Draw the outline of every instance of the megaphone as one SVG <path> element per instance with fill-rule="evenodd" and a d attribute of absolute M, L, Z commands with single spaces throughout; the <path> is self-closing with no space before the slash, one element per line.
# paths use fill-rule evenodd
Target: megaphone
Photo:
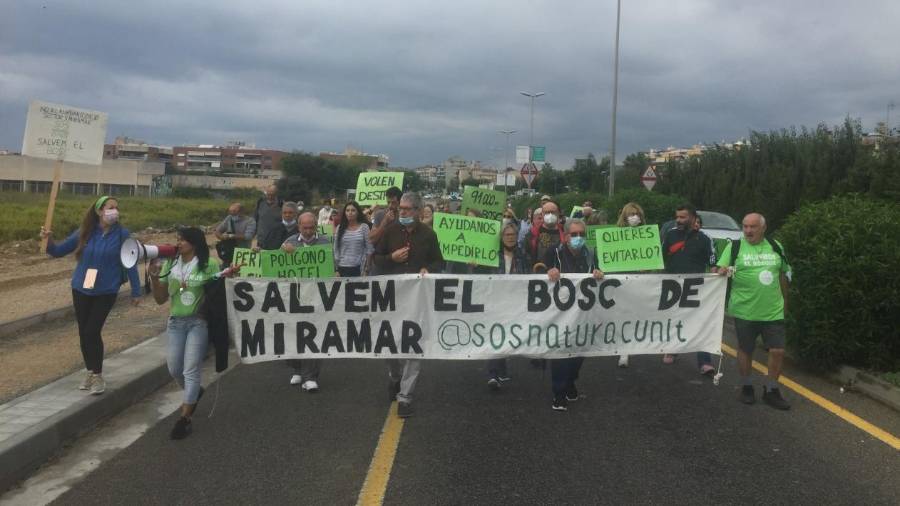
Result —
<path fill-rule="evenodd" d="M 123 243 L 120 250 L 120 260 L 122 265 L 127 269 L 132 267 L 142 260 L 148 260 L 158 258 L 174 258 L 177 254 L 177 246 L 169 244 L 154 245 L 144 244 L 133 238 L 128 238 Z"/>

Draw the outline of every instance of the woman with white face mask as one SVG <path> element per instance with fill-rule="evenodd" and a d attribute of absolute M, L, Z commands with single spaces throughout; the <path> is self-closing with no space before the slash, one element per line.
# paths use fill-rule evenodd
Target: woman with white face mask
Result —
<path fill-rule="evenodd" d="M 102 376 L 102 369 L 104 352 L 101 331 L 107 317 L 116 300 L 120 288 L 127 276 L 131 286 L 132 305 L 138 305 L 142 293 L 136 265 L 126 271 L 120 263 L 120 251 L 122 243 L 129 237 L 129 232 L 119 224 L 118 200 L 105 195 L 96 200 L 87 211 L 79 229 L 73 232 L 61 244 L 48 240 L 47 255 L 58 258 L 74 252 L 77 262 L 71 282 L 74 308 L 79 330 L 81 351 L 87 371 L 79 389 L 88 391 L 95 396 L 105 392 L 105 381 Z M 41 236 L 49 238 L 52 232 L 41 227 Z"/>
<path fill-rule="evenodd" d="M 630 202 L 624 205 L 618 217 L 617 226 L 622 227 L 634 227 L 646 224 L 645 214 L 641 206 L 634 202 Z M 618 367 L 629 367 L 629 355 L 620 355 L 618 362 Z"/>

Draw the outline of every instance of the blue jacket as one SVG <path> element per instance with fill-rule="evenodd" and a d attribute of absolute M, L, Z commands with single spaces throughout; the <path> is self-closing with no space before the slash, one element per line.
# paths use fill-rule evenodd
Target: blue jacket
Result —
<path fill-rule="evenodd" d="M 132 297 L 139 297 L 141 293 L 141 288 L 137 265 L 126 271 L 120 263 L 120 249 L 122 244 L 129 236 L 129 232 L 116 223 L 105 235 L 99 226 L 95 228 L 88 240 L 74 271 L 71 284 L 72 288 L 87 295 L 104 295 L 118 292 L 126 274 L 130 283 Z M 73 252 L 77 247 L 79 236 L 79 230 L 75 230 L 67 239 L 60 243 L 48 242 L 47 251 L 48 255 L 59 258 Z M 83 288 L 86 271 L 91 268 L 99 270 L 93 289 Z"/>

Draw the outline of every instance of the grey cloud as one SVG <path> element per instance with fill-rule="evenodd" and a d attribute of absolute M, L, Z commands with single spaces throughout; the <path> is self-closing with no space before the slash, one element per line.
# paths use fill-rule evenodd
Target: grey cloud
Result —
<path fill-rule="evenodd" d="M 27 100 L 37 98 L 110 112 L 110 138 L 121 133 L 165 144 L 222 142 L 237 137 L 280 149 L 340 150 L 348 144 L 391 155 L 393 163 L 410 166 L 438 162 L 452 155 L 502 164 L 505 139 L 496 131 L 506 128 L 518 129 L 510 144 L 527 144 L 529 107 L 520 90 L 548 92 L 535 103 L 535 143 L 546 145 L 550 161 L 561 168 L 590 151 L 600 156 L 609 150 L 615 2 L 276 2 L 154 2 L 145 8 L 108 1 L 81 3 L 58 0 L 41 9 L 34 3 L 18 2 L 0 24 L 0 57 L 6 64 L 0 70 L 0 148 L 20 145 Z M 639 149 L 717 141 L 746 135 L 749 130 L 839 122 L 846 115 L 860 117 L 869 128 L 884 117 L 886 103 L 896 97 L 900 66 L 897 3 L 888 1 L 839 5 L 812 1 L 735 3 L 700 1 L 624 3 L 622 23 L 618 158 Z"/>

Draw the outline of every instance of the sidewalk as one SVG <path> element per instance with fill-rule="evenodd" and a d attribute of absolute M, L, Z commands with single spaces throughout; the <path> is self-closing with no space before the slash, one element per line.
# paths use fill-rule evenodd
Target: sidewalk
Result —
<path fill-rule="evenodd" d="M 106 393 L 94 396 L 77 389 L 85 371 L 73 373 L 32 392 L 0 405 L 0 491 L 4 491 L 23 479 L 53 456 L 65 445 L 91 429 L 104 420 L 120 412 L 169 382 L 170 378 L 166 365 L 166 336 L 165 333 L 119 353 L 104 361 L 104 377 L 107 382 Z"/>

